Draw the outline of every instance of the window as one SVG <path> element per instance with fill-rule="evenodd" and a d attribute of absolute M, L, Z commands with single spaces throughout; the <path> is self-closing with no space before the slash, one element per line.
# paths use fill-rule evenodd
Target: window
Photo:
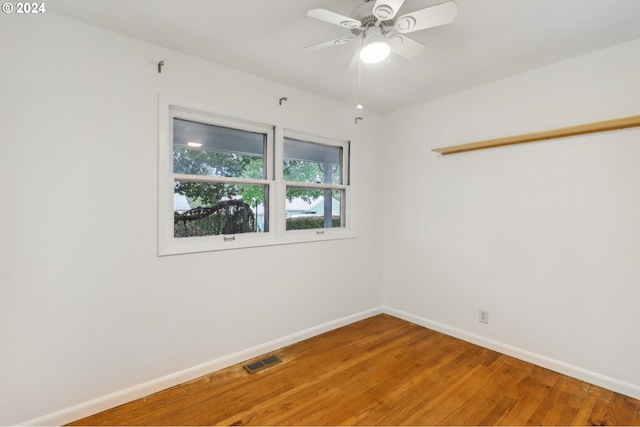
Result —
<path fill-rule="evenodd" d="M 184 237 L 263 232 L 268 231 L 269 217 L 265 202 L 268 198 L 270 184 L 267 180 L 266 153 L 268 143 L 271 138 L 271 130 L 233 123 L 235 128 L 224 127 L 210 123 L 202 123 L 173 116 L 173 162 L 175 214 L 174 225 L 174 238 Z"/>
<path fill-rule="evenodd" d="M 347 188 L 346 169 L 346 144 L 336 145 L 329 145 L 297 139 L 285 136 L 283 154 L 283 174 L 286 187 L 286 198 L 291 208 L 296 207 L 287 211 L 286 230 L 341 228 L 346 226 L 346 219 L 344 209 L 345 205 L 344 201 Z"/>
<path fill-rule="evenodd" d="M 349 186 L 349 143 L 310 136 L 268 125 L 226 118 L 194 109 L 174 105 L 160 100 L 158 254 L 165 255 L 351 237 L 347 205 Z"/>

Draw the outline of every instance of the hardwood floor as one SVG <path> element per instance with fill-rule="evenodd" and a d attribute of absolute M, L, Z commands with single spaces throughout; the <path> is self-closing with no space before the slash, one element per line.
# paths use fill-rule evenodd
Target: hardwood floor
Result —
<path fill-rule="evenodd" d="M 640 425 L 640 401 L 456 339 L 387 315 L 379 315 L 273 352 L 283 362 L 253 374 L 246 373 L 240 364 L 76 422 L 71 425 Z"/>

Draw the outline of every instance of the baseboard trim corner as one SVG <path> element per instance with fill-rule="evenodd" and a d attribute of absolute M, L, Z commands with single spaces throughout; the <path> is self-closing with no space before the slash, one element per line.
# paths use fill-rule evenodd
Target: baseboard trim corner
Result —
<path fill-rule="evenodd" d="M 595 372 L 558 360 L 475 334 L 428 319 L 384 305 L 382 309 L 384 313 L 448 335 L 507 355 L 533 364 L 625 395 L 640 400 L 640 386 Z"/>

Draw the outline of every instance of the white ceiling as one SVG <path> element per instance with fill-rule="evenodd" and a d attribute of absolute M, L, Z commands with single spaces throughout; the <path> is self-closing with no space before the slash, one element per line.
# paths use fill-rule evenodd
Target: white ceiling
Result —
<path fill-rule="evenodd" d="M 412 33 L 408 35 L 426 45 L 425 51 L 411 62 L 394 55 L 388 63 L 363 66 L 361 100 L 367 109 L 382 112 L 392 111 L 545 65 L 640 37 L 640 0 L 456 0 L 461 12 L 453 24 Z M 358 44 L 354 43 L 318 51 L 302 51 L 303 47 L 351 34 L 345 29 L 306 17 L 307 9 L 324 8 L 347 16 L 365 0 L 55 0 L 47 3 L 47 12 L 58 14 L 170 48 L 269 79 L 348 103 L 356 103 L 358 95 L 358 70 L 347 70 Z M 444 0 L 406 0 L 400 14 L 438 4 Z"/>

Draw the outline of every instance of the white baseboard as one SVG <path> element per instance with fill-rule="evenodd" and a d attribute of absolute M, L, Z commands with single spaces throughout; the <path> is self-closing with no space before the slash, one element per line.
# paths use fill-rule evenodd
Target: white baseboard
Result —
<path fill-rule="evenodd" d="M 496 351 L 559 373 L 620 393 L 640 400 L 640 386 L 629 383 L 561 361 L 525 350 L 453 327 L 386 306 L 382 306 L 383 312 L 393 316 L 471 343 Z"/>
<path fill-rule="evenodd" d="M 62 425 L 183 383 L 275 350 L 378 314 L 385 313 L 448 335 L 528 362 L 640 400 L 640 386 L 632 384 L 538 354 L 458 329 L 387 306 L 381 306 L 335 320 L 238 352 L 225 356 L 119 391 L 53 413 L 20 423 L 20 425 Z"/>
<path fill-rule="evenodd" d="M 143 397 L 162 390 L 184 383 L 216 371 L 312 337 L 367 318 L 384 312 L 380 306 L 316 326 L 295 333 L 248 349 L 225 356 L 131 387 L 46 415 L 20 423 L 20 425 L 29 425 L 33 426 L 46 425 L 63 425 L 74 421 Z"/>

